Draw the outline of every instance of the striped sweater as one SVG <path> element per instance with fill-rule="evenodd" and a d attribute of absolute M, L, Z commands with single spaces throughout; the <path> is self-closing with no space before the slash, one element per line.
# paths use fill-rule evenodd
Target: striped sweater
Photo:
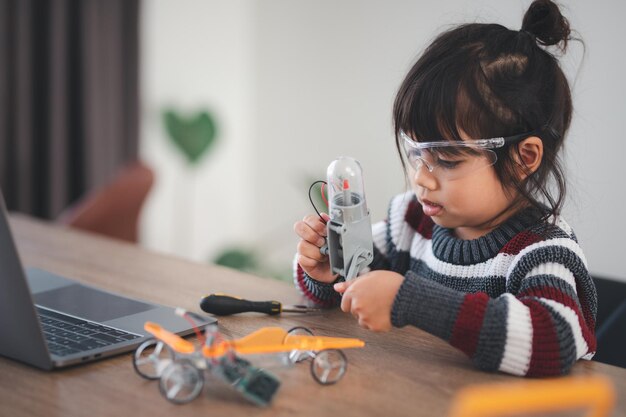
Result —
<path fill-rule="evenodd" d="M 397 327 L 413 325 L 445 340 L 468 355 L 479 368 L 489 371 L 500 371 L 516 375 L 539 376 L 566 374 L 578 358 L 591 359 L 596 349 L 594 330 L 597 305 L 596 291 L 588 272 L 585 258 L 572 230 L 561 217 L 554 222 L 539 222 L 539 212 L 533 209 L 522 210 L 485 236 L 472 240 L 457 239 L 450 230 L 434 224 L 430 217 L 424 215 L 420 205 L 411 193 L 396 196 L 391 202 L 387 220 L 373 225 L 375 257 L 369 268 L 395 271 L 406 277 L 395 298 L 391 315 L 391 323 Z M 304 295 L 317 304 L 330 307 L 340 304 L 340 295 L 334 291 L 331 284 L 320 283 L 309 277 L 295 263 L 295 283 Z"/>

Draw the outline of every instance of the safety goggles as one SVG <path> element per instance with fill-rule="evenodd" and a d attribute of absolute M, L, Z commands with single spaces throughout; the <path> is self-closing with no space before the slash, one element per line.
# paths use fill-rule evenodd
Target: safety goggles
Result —
<path fill-rule="evenodd" d="M 454 180 L 468 176 L 477 171 L 494 165 L 498 158 L 495 149 L 501 148 L 508 144 L 516 143 L 526 138 L 538 134 L 536 131 L 505 137 L 457 141 L 417 142 L 400 130 L 400 137 L 402 138 L 406 157 L 410 165 L 418 172 L 424 167 L 439 179 L 448 180 Z"/>

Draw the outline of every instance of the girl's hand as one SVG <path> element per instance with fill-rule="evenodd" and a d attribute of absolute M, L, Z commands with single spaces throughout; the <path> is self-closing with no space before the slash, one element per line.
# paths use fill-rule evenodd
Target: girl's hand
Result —
<path fill-rule="evenodd" d="M 404 279 L 402 275 L 390 271 L 377 270 L 368 273 L 354 280 L 335 284 L 334 289 L 338 292 L 343 293 L 341 308 L 344 312 L 349 312 L 357 319 L 360 326 L 376 332 L 388 331 L 392 328 L 391 319 L 391 311 L 395 297 Z"/>
<path fill-rule="evenodd" d="M 308 215 L 301 221 L 294 223 L 294 230 L 301 239 L 298 244 L 297 249 L 297 261 L 304 271 L 311 277 L 318 281 L 326 283 L 331 283 L 336 280 L 337 275 L 331 273 L 329 259 L 327 255 L 322 255 L 320 249 L 326 242 L 326 237 L 327 233 L 326 224 L 316 215 Z M 330 218 L 327 214 L 323 213 L 321 214 L 327 222 Z"/>

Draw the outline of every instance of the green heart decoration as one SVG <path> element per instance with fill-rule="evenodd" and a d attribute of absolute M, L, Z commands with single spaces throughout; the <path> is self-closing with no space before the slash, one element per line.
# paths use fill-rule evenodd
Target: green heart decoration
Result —
<path fill-rule="evenodd" d="M 181 116 L 172 110 L 164 111 L 163 117 L 166 129 L 169 136 L 177 147 L 178 147 L 192 164 L 196 163 L 208 150 L 215 140 L 216 134 L 216 129 L 214 121 L 207 111 L 198 112 L 195 116 L 187 119 Z"/>
<path fill-rule="evenodd" d="M 225 249 L 213 259 L 213 263 L 235 269 L 249 272 L 258 270 L 260 266 L 259 255 L 252 249 L 248 249 L 234 247 Z"/>

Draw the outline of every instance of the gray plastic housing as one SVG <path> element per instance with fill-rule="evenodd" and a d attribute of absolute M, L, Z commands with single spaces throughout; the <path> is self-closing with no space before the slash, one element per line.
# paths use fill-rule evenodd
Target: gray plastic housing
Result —
<path fill-rule="evenodd" d="M 327 225 L 327 231 L 328 253 L 332 272 L 341 275 L 347 280 L 355 278 L 360 271 L 371 263 L 373 259 L 373 243 L 370 216 L 364 193 L 362 171 L 359 163 L 352 157 L 340 157 L 329 165 L 327 172 L 327 176 L 329 187 L 329 213 L 330 219 Z"/>

